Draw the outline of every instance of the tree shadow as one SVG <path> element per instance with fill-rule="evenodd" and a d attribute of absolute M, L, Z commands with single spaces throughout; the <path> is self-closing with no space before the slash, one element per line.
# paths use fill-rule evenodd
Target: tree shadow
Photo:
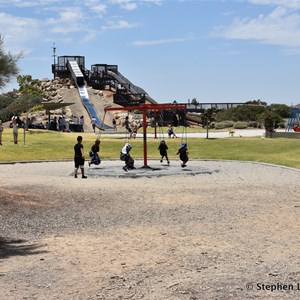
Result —
<path fill-rule="evenodd" d="M 37 250 L 43 246 L 44 245 L 36 244 L 28 244 L 27 240 L 19 239 L 11 239 L 0 237 L 0 260 L 2 259 L 6 259 L 13 256 L 19 256 L 34 255 L 43 253 L 47 253 L 47 251 L 43 250 Z"/>

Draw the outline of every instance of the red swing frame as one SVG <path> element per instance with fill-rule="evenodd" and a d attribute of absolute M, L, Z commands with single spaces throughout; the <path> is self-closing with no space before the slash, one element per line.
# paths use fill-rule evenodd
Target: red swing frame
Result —
<path fill-rule="evenodd" d="M 139 110 L 143 112 L 143 142 L 144 160 L 144 164 L 143 168 L 144 167 L 150 168 L 147 164 L 147 131 L 146 116 L 146 112 L 150 110 L 155 110 L 153 111 L 160 110 L 173 109 L 186 110 L 186 105 L 166 104 L 141 104 L 137 106 L 123 107 L 110 107 L 104 108 L 105 113 L 108 111 L 116 111 L 120 110 L 125 111 Z"/>

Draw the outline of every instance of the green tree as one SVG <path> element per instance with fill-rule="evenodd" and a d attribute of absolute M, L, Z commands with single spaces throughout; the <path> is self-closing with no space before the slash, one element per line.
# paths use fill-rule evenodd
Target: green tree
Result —
<path fill-rule="evenodd" d="M 26 113 L 25 131 L 26 130 L 28 129 L 28 114 L 31 109 L 36 105 L 40 104 L 42 100 L 44 93 L 41 89 L 41 82 L 38 80 L 34 79 L 33 80 L 31 75 L 20 75 L 17 77 L 17 81 L 19 85 L 20 103 L 24 105 L 24 109 Z"/>
<path fill-rule="evenodd" d="M 284 104 L 271 104 L 270 107 L 272 110 L 274 112 L 281 116 L 283 118 L 289 118 L 292 110 L 292 108 Z"/>
<path fill-rule="evenodd" d="M 255 100 L 251 100 L 244 103 L 247 104 L 258 105 L 267 106 L 267 103 L 262 101 L 259 99 Z"/>
<path fill-rule="evenodd" d="M 236 107 L 221 111 L 216 114 L 216 120 L 217 122 L 228 121 L 235 121 L 233 122 L 241 121 L 243 122 L 256 121 L 259 115 L 265 111 L 265 106 L 261 105 L 246 104 L 244 105 L 240 105 Z"/>
<path fill-rule="evenodd" d="M 17 94 L 17 90 L 14 90 L 7 93 L 3 94 L 0 95 L 0 119 L 4 120 L 5 121 L 9 120 L 12 117 L 13 113 L 13 112 L 6 109 L 10 105 L 19 101 L 19 95 Z"/>
<path fill-rule="evenodd" d="M 265 110 L 259 117 L 260 121 L 262 121 L 264 125 L 266 133 L 267 134 L 272 134 L 277 127 L 278 129 L 279 124 L 283 122 L 283 120 L 281 116 L 269 106 L 265 109 Z"/>
<path fill-rule="evenodd" d="M 208 133 L 209 135 L 209 128 L 211 124 L 211 123 L 215 121 L 215 110 L 216 109 L 212 108 L 210 109 L 205 110 L 205 112 L 201 115 L 202 123 L 203 127 L 206 127 L 207 131 L 206 134 L 206 136 L 207 140 L 209 138 Z"/>
<path fill-rule="evenodd" d="M 9 52 L 5 52 L 4 47 L 4 40 L 0 33 L 0 89 L 1 89 L 8 83 L 9 83 L 12 78 L 13 77 L 17 76 L 19 72 L 17 65 L 18 60 L 22 57 L 22 53 L 20 53 L 16 55 L 14 55 Z"/>

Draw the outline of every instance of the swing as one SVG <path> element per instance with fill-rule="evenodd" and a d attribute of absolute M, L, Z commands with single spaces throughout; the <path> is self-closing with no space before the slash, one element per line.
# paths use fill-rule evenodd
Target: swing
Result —
<path fill-rule="evenodd" d="M 99 156 L 98 154 L 93 152 L 92 149 L 90 149 L 89 154 L 91 161 L 89 162 L 89 166 L 91 166 L 91 164 L 99 165 L 101 162 L 100 154 Z M 106 131 L 104 130 L 106 129 L 100 128 L 98 135 L 97 133 L 96 142 L 97 140 L 101 141 L 101 137 L 102 131 Z M 106 110 L 104 113 L 102 124 L 106 124 L 103 122 L 105 122 Z M 100 141 L 99 144 L 99 149 L 101 149 L 100 146 Z"/>
<path fill-rule="evenodd" d="M 159 115 L 160 122 L 158 123 L 159 125 L 159 132 L 160 136 L 159 136 L 162 140 L 166 139 L 164 137 L 163 120 L 163 112 L 164 111 L 160 110 L 158 111 Z"/>
<path fill-rule="evenodd" d="M 187 144 L 187 130 L 186 117 L 186 113 L 185 110 L 181 119 L 183 128 L 182 133 L 181 144 L 183 143 Z"/>
<path fill-rule="evenodd" d="M 186 117 L 186 112 L 184 112 L 183 116 L 181 119 L 183 128 L 182 133 L 181 144 L 179 149 L 177 153 L 178 154 L 180 155 L 180 159 L 182 162 L 181 166 L 182 168 L 186 167 L 186 163 L 187 163 L 189 159 L 188 157 L 187 140 L 187 127 L 186 120 L 185 115 Z M 185 150 L 183 149 L 186 148 Z"/>
<path fill-rule="evenodd" d="M 131 139 L 132 135 L 132 130 L 129 123 L 129 109 L 127 112 L 127 116 L 125 118 L 125 127 L 126 131 L 125 138 L 125 142 L 128 143 L 128 140 Z"/>
<path fill-rule="evenodd" d="M 101 136 L 102 131 L 105 131 L 105 129 L 101 129 L 98 134 L 97 137 L 98 138 L 99 138 L 100 140 Z M 105 122 L 104 124 L 106 113 L 106 112 L 105 110 L 103 119 L 102 123 L 104 126 Z"/>

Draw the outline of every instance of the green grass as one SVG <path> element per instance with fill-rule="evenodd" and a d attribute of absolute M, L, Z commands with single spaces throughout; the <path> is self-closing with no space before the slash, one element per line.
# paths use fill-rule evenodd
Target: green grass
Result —
<path fill-rule="evenodd" d="M 235 160 L 264 162 L 293 167 L 300 169 L 300 139 L 285 139 L 281 138 L 267 139 L 261 139 L 260 137 L 242 138 L 226 138 L 214 139 L 192 138 L 188 139 L 188 146 L 191 159 L 216 159 Z M 3 146 L 0 146 L 0 162 L 36 160 L 56 160 L 73 159 L 73 149 L 78 133 L 63 133 L 51 131 L 35 130 L 31 130 L 26 133 L 26 141 L 25 146 L 23 140 L 23 130 L 19 130 L 19 142 L 16 146 L 13 142 L 12 129 L 5 129 L 3 135 Z M 124 138 L 110 138 L 102 134 L 101 139 L 101 149 L 100 154 L 102 159 L 118 159 L 120 151 L 126 141 L 124 133 Z M 152 138 L 147 139 L 148 158 L 159 158 L 158 145 L 160 140 Z M 143 139 L 129 140 L 133 147 L 131 155 L 135 158 L 143 158 Z M 177 158 L 176 152 L 180 146 L 181 141 L 181 137 L 174 139 L 170 139 L 166 138 L 169 149 L 168 153 L 170 158 Z M 95 136 L 90 133 L 82 133 L 85 152 L 87 156 L 89 150 L 95 140 Z"/>

